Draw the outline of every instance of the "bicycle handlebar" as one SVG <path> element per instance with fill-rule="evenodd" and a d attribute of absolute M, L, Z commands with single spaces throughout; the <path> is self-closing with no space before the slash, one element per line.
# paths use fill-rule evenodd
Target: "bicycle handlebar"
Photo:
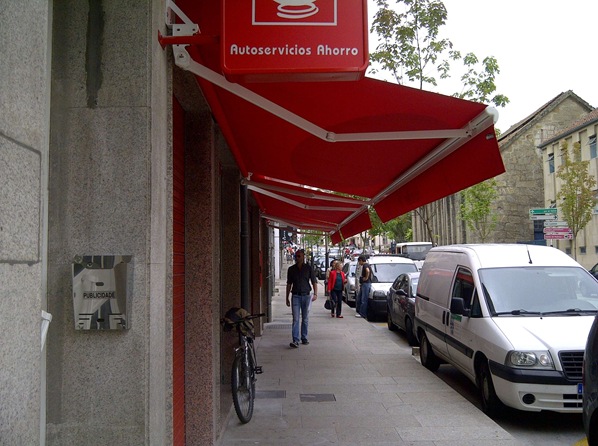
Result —
<path fill-rule="evenodd" d="M 249 315 L 237 321 L 232 322 L 228 322 L 229 324 L 234 325 L 238 325 L 246 321 L 266 316 L 266 313 L 259 313 L 261 314 L 257 314 Z M 220 321 L 222 325 L 226 322 L 225 319 L 221 319 Z"/>

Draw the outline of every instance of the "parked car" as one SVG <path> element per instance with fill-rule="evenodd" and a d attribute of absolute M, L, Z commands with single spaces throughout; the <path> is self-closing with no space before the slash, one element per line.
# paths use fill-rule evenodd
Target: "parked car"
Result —
<path fill-rule="evenodd" d="M 345 262 L 342 269 L 346 276 L 347 280 L 343 289 L 343 299 L 350 307 L 355 307 L 356 291 L 356 267 L 359 262 L 353 261 Z"/>
<path fill-rule="evenodd" d="M 372 284 L 368 298 L 367 311 L 366 317 L 369 321 L 380 320 L 386 320 L 387 316 L 387 293 L 390 287 L 398 275 L 408 272 L 418 272 L 417 267 L 413 261 L 404 257 L 395 255 L 376 255 L 370 257 L 367 263 L 370 265 L 372 274 Z"/>
<path fill-rule="evenodd" d="M 477 385 L 484 412 L 492 416 L 502 412 L 503 405 L 526 411 L 582 412 L 581 388 L 584 351 L 590 328 L 598 311 L 598 281 L 586 270 L 565 253 L 552 247 L 518 244 L 447 245 L 434 248 L 428 253 L 420 275 L 417 292 L 415 321 L 422 365 L 433 371 L 437 370 L 441 362 L 451 363 Z"/>
<path fill-rule="evenodd" d="M 598 279 L 598 263 L 594 265 L 589 271 L 592 275 Z"/>
<path fill-rule="evenodd" d="M 387 323 L 389 330 L 394 331 L 399 328 L 405 332 L 409 345 L 417 345 L 417 339 L 415 333 L 414 327 L 416 290 L 420 274 L 419 272 L 401 273 L 397 278 L 390 288 L 387 295 Z"/>
<path fill-rule="evenodd" d="M 598 407 L 598 317 L 596 317 L 590 330 L 586 344 L 584 359 L 583 380 L 583 424 L 589 446 L 598 446 L 598 413 L 596 410 Z"/>

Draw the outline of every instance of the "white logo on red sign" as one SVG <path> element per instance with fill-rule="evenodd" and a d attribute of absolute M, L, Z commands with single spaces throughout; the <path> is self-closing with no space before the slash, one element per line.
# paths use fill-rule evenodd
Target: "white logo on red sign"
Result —
<path fill-rule="evenodd" d="M 278 25 L 287 26 L 292 25 L 315 26 L 336 26 L 337 22 L 337 0 L 252 0 L 252 25 Z"/>

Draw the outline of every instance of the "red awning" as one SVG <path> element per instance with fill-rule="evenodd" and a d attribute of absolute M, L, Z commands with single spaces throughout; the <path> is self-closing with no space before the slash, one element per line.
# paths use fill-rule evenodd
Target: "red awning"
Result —
<path fill-rule="evenodd" d="M 493 123 L 496 117 L 485 105 L 367 78 L 352 82 L 322 82 L 231 84 L 219 74 L 218 42 L 206 44 L 174 47 L 176 63 L 197 75 L 202 90 L 248 184 L 253 192 L 265 218 L 296 227 L 320 229 L 332 234 L 333 243 L 370 228 L 368 205 L 373 205 L 383 222 L 426 204 L 504 172 L 504 168 L 494 133 Z M 359 198 L 355 200 L 337 199 L 338 195 L 316 192 L 313 188 Z"/>

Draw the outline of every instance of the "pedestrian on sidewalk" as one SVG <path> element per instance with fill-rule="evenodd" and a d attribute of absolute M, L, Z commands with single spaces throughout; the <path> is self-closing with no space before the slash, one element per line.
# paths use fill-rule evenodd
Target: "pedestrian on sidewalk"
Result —
<path fill-rule="evenodd" d="M 371 286 L 371 268 L 366 259 L 365 255 L 361 254 L 358 258 L 358 262 L 361 266 L 361 275 L 359 278 L 360 288 L 359 293 L 360 297 L 359 299 L 360 305 L 357 311 L 363 318 L 367 318 L 368 297 L 370 292 Z"/>
<path fill-rule="evenodd" d="M 354 281 L 355 291 L 355 317 L 362 317 L 359 313 L 360 307 L 360 301 L 361 293 L 360 295 L 361 286 L 359 282 L 359 278 L 361 277 L 362 267 L 362 266 L 358 261 L 357 263 L 354 277 L 355 277 Z"/>
<path fill-rule="evenodd" d="M 305 262 L 305 251 L 301 249 L 295 253 L 295 264 L 289 267 L 287 273 L 286 300 L 286 305 L 291 307 L 290 295 L 292 295 L 292 313 L 293 317 L 292 330 L 292 341 L 289 346 L 293 348 L 298 348 L 300 339 L 303 345 L 309 344 L 308 337 L 308 333 L 309 311 L 311 302 L 317 300 L 317 279 L 314 271 L 311 266 Z M 299 319 L 301 315 L 301 334 L 299 331 Z M 310 293 L 313 285 L 313 297 Z"/>
<path fill-rule="evenodd" d="M 334 317 L 336 312 L 336 318 L 344 318 L 341 314 L 342 310 L 342 290 L 347 281 L 347 279 L 342 269 L 341 261 L 336 261 L 334 264 L 334 268 L 330 273 L 328 284 L 328 289 L 333 305 L 331 309 L 331 316 Z"/>

